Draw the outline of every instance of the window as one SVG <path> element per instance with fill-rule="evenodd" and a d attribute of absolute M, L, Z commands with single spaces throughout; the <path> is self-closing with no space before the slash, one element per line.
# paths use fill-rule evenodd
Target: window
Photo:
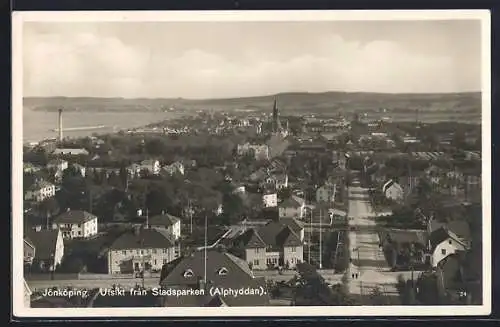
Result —
<path fill-rule="evenodd" d="M 167 253 L 167 249 L 163 249 L 163 253 Z"/>
<path fill-rule="evenodd" d="M 78 228 L 81 228 L 81 224 L 78 224 Z"/>
<path fill-rule="evenodd" d="M 122 251 L 122 255 L 126 255 L 126 252 L 128 251 L 124 250 Z"/>
<path fill-rule="evenodd" d="M 157 260 L 155 258 L 154 263 L 154 265 L 157 265 Z"/>
<path fill-rule="evenodd" d="M 218 272 L 219 275 L 227 275 L 228 271 L 227 268 L 223 267 L 219 269 Z"/>
<path fill-rule="evenodd" d="M 452 244 L 452 240 L 450 240 L 447 242 L 451 245 Z"/>
<path fill-rule="evenodd" d="M 292 247 L 291 250 L 291 252 L 295 253 L 296 251 L 296 247 Z"/>
<path fill-rule="evenodd" d="M 256 248 L 255 251 L 256 254 L 258 254 L 260 249 L 258 248 Z"/>
<path fill-rule="evenodd" d="M 185 271 L 183 275 L 184 275 L 185 278 L 189 278 L 194 276 L 194 274 L 192 270 L 190 269 L 189 269 Z"/>
<path fill-rule="evenodd" d="M 257 259 L 255 259 L 253 263 L 254 266 L 258 266 L 259 264 L 259 260 Z"/>
<path fill-rule="evenodd" d="M 140 250 L 140 254 L 143 255 L 144 254 L 144 250 Z"/>
<path fill-rule="evenodd" d="M 168 260 L 167 259 L 163 259 L 163 264 L 167 264 L 168 262 Z"/>
<path fill-rule="evenodd" d="M 441 251 L 442 255 L 446 255 L 446 249 L 442 249 Z"/>

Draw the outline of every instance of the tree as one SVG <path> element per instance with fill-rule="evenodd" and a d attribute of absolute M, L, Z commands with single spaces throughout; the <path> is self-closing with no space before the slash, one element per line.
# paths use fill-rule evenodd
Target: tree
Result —
<path fill-rule="evenodd" d="M 108 179 L 108 184 L 111 186 L 118 188 L 123 188 L 123 184 L 121 178 L 113 171 L 109 174 Z"/>
<path fill-rule="evenodd" d="M 59 209 L 59 204 L 55 198 L 49 198 L 44 200 L 39 204 L 38 209 L 39 213 L 46 217 L 47 218 L 51 217 L 59 212 L 60 208 Z"/>

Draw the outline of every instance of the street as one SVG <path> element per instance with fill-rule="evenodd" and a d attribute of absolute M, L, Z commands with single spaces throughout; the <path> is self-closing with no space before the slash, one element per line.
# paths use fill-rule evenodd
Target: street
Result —
<path fill-rule="evenodd" d="M 349 228 L 348 237 L 350 246 L 349 250 L 351 261 L 348 273 L 348 278 L 349 290 L 351 294 L 357 294 L 368 295 L 377 287 L 388 295 L 390 294 L 397 293 L 396 285 L 398 276 L 403 273 L 392 273 L 385 259 L 383 251 L 379 246 L 379 237 L 375 229 L 371 230 L 365 227 L 375 227 L 376 223 L 373 218 L 375 214 L 371 207 L 368 194 L 368 190 L 356 185 L 360 183 L 353 182 L 354 186 L 348 188 L 349 205 L 348 210 L 348 224 Z"/>

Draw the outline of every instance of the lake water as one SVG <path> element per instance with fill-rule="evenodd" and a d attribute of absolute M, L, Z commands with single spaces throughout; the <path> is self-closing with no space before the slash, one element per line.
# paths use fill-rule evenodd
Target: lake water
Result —
<path fill-rule="evenodd" d="M 104 134 L 123 129 L 138 127 L 163 120 L 175 118 L 181 115 L 170 112 L 126 112 L 122 113 L 110 112 L 65 112 L 63 115 L 63 130 L 66 128 L 72 128 L 104 125 L 106 128 L 84 130 L 68 131 L 64 131 L 64 137 L 78 137 L 89 136 L 95 133 L 100 134 Z M 25 109 L 23 115 L 23 142 L 36 142 L 46 138 L 58 137 L 58 132 L 52 130 L 58 127 L 58 112 L 47 112 Z"/>

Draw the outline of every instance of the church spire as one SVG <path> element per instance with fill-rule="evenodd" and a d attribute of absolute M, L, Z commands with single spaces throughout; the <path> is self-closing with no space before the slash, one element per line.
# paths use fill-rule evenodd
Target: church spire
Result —
<path fill-rule="evenodd" d="M 275 97 L 274 100 L 273 111 L 273 115 L 272 128 L 274 133 L 277 133 L 281 131 L 281 124 L 279 118 L 279 111 L 277 101 L 277 97 Z"/>

